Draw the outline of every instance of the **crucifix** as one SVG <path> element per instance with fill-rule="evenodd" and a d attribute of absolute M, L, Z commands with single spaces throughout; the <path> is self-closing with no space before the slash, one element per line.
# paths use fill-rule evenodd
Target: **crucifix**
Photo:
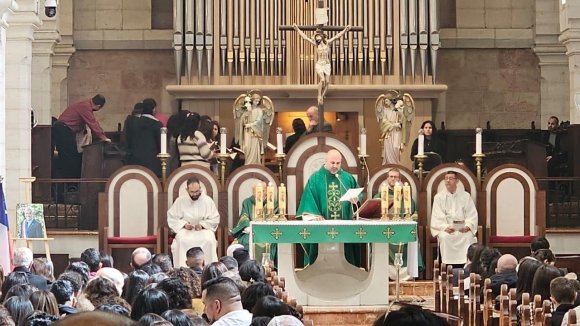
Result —
<path fill-rule="evenodd" d="M 322 131 L 322 126 L 324 123 L 324 98 L 330 82 L 331 67 L 330 62 L 330 49 L 329 44 L 340 38 L 348 31 L 363 31 L 363 27 L 339 26 L 328 26 L 328 9 L 326 5 L 326 0 L 317 0 L 317 7 L 315 11 L 315 25 L 280 25 L 279 30 L 284 31 L 293 30 L 297 31 L 302 38 L 316 47 L 316 57 L 315 70 L 319 78 L 318 91 L 318 97 L 319 131 Z M 339 31 L 339 33 L 329 39 L 325 31 Z M 314 35 L 311 39 L 303 31 L 315 31 Z"/>

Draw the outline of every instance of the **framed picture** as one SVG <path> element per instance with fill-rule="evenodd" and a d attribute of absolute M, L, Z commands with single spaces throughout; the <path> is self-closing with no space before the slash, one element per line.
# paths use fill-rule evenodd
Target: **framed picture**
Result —
<path fill-rule="evenodd" d="M 46 238 L 46 233 L 43 209 L 43 204 L 38 204 L 22 203 L 17 205 L 17 238 Z"/>

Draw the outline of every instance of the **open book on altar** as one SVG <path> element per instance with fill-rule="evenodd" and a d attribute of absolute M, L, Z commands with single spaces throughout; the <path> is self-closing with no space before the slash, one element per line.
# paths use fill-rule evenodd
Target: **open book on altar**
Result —
<path fill-rule="evenodd" d="M 358 217 L 358 219 L 365 219 L 372 220 L 381 218 L 381 198 L 372 198 L 365 201 L 359 208 L 354 215 Z"/>

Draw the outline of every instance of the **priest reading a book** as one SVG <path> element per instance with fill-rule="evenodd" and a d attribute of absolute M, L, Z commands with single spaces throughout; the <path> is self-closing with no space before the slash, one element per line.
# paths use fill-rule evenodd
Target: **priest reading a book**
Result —
<path fill-rule="evenodd" d="M 321 168 L 310 176 L 302 195 L 296 216 L 304 220 L 319 221 L 332 219 L 351 220 L 353 217 L 353 204 L 355 204 L 360 200 L 362 195 L 354 196 L 348 200 L 341 201 L 341 197 L 346 194 L 348 190 L 359 188 L 356 179 L 350 174 L 341 168 L 342 157 L 339 151 L 333 149 L 328 152 L 326 156 L 326 162 Z M 351 264 L 356 266 L 360 266 L 360 244 L 344 244 L 345 259 Z M 304 244 L 304 248 L 305 252 L 304 261 L 305 266 L 311 265 L 316 259 L 318 252 L 318 244 Z"/>

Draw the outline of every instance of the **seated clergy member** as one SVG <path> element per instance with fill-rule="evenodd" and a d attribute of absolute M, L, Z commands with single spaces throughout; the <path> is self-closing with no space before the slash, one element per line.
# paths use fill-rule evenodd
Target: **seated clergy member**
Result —
<path fill-rule="evenodd" d="M 388 196 L 389 200 L 388 205 L 388 214 L 394 214 L 399 213 L 401 217 L 405 215 L 405 212 L 403 196 L 400 196 L 400 211 L 395 213 L 393 204 L 394 194 L 394 188 L 397 183 L 401 184 L 400 171 L 396 168 L 391 168 L 387 174 L 387 180 Z M 389 245 L 389 277 L 394 280 L 396 279 L 396 271 L 394 264 L 395 253 L 400 249 L 403 254 L 403 267 L 407 266 L 407 243 L 402 246 L 394 245 Z M 411 215 L 415 221 L 417 216 L 416 211 L 416 206 L 415 202 L 411 197 Z M 424 270 L 424 266 L 422 258 L 420 254 L 421 250 L 418 250 L 418 270 L 420 271 Z M 409 278 L 406 267 L 400 270 L 400 279 L 404 280 Z M 380 188 L 378 193 L 373 198 L 381 198 Z"/>
<path fill-rule="evenodd" d="M 433 203 L 430 227 L 432 235 L 438 238 L 442 263 L 450 264 L 465 264 L 467 250 L 470 245 L 476 241 L 475 235 L 477 231 L 478 214 L 473 201 L 469 193 L 457 188 L 457 173 L 454 171 L 448 171 L 445 175 L 445 190 L 436 194 Z"/>
<path fill-rule="evenodd" d="M 256 199 L 258 197 L 263 197 L 262 208 L 263 215 L 262 215 L 261 219 L 270 218 L 272 215 L 267 213 L 267 207 L 266 195 L 265 195 L 267 187 L 266 183 L 262 181 L 258 181 L 253 185 L 252 190 L 253 194 L 242 202 L 242 208 L 239 220 L 236 226 L 229 232 L 235 239 L 234 243 L 242 244 L 245 249 L 250 250 L 249 245 L 250 222 L 257 219 L 255 215 Z M 255 254 L 256 259 L 261 259 L 262 254 L 266 252 L 265 244 L 254 244 Z M 278 213 L 278 206 L 276 201 L 274 201 L 273 215 Z M 275 250 L 272 246 L 271 255 L 271 259 L 273 259 Z M 256 188 L 261 189 L 262 194 L 256 194 Z"/>
<path fill-rule="evenodd" d="M 199 180 L 194 177 L 190 177 L 187 181 L 186 187 L 188 195 L 181 196 L 177 198 L 167 213 L 168 225 L 176 234 L 175 238 L 171 246 L 175 268 L 180 267 L 186 267 L 186 253 L 189 248 L 196 247 L 201 247 L 206 256 L 206 263 L 211 263 L 217 261 L 217 241 L 215 235 L 220 219 L 219 213 L 213 200 L 208 196 L 202 192 Z"/>
<path fill-rule="evenodd" d="M 333 149 L 327 153 L 325 164 L 317 171 L 311 175 L 304 189 L 296 215 L 297 217 L 313 219 L 319 221 L 329 219 L 352 220 L 353 212 L 351 202 L 339 200 L 350 188 L 359 188 L 356 179 L 349 173 L 341 169 L 342 155 L 337 150 Z M 356 266 L 360 266 L 360 253 L 359 246 L 355 244 L 345 244 L 344 247 L 345 256 L 348 262 Z M 318 244 L 304 244 L 305 253 L 304 260 L 305 266 L 312 264 L 317 259 L 318 249 Z M 352 201 L 356 202 L 359 198 L 353 198 Z"/>

